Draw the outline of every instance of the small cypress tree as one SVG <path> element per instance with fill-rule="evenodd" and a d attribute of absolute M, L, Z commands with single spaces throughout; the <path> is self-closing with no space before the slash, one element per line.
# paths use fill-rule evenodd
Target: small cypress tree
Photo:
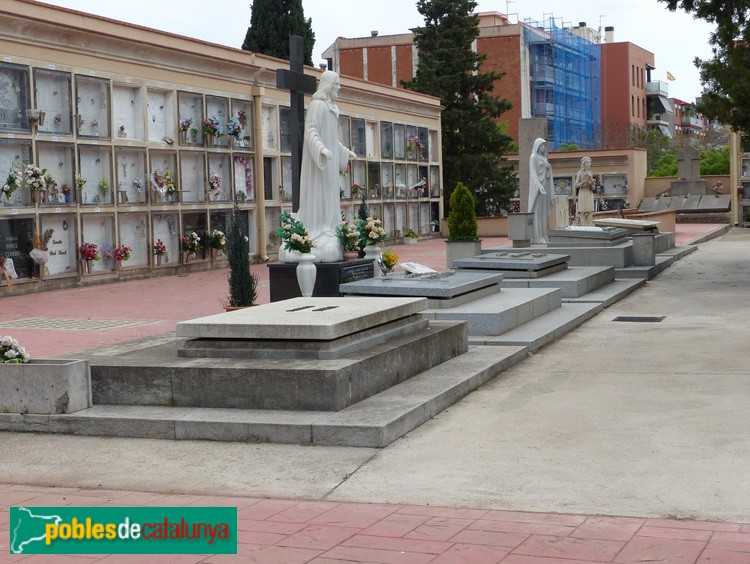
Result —
<path fill-rule="evenodd" d="M 230 218 L 230 223 L 227 235 L 227 253 L 230 270 L 229 279 L 229 294 L 228 305 L 234 307 L 247 307 L 253 305 L 257 298 L 257 289 L 258 281 L 256 276 L 250 272 L 249 255 L 249 249 L 240 222 L 240 211 L 235 201 Z"/>
<path fill-rule="evenodd" d="M 475 207 L 475 200 L 469 189 L 463 184 L 459 182 L 453 191 L 450 198 L 450 210 L 448 218 L 448 229 L 449 231 L 448 240 L 453 241 L 475 241 L 477 238 L 477 223 Z"/>

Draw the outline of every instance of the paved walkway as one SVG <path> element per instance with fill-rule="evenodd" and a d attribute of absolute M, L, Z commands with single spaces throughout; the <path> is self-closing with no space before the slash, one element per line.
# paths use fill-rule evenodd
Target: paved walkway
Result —
<path fill-rule="evenodd" d="M 114 562 L 477 562 L 750 562 L 750 458 L 747 362 L 750 355 L 746 333 L 750 302 L 747 298 L 749 235 L 743 233 L 712 241 L 585 326 L 547 348 L 384 450 L 152 440 L 0 433 L 0 561 L 86 562 L 101 558 Z M 9 519 L 5 506 L 16 505 L 233 505 L 239 509 L 239 556 L 14 558 L 7 554 Z M 20 337 L 35 356 L 53 356 L 167 331 L 179 320 L 218 311 L 217 297 L 224 291 L 226 272 L 214 272 L 1 299 L 0 332 Z M 5 323 L 33 318 L 51 324 L 62 319 L 101 322 L 145 321 L 150 324 L 106 329 L 6 329 Z M 393 248 L 402 258 L 442 268 L 443 241 Z M 612 324 L 610 318 L 619 315 L 668 315 L 664 326 Z M 691 240 L 703 226 L 689 226 Z"/>

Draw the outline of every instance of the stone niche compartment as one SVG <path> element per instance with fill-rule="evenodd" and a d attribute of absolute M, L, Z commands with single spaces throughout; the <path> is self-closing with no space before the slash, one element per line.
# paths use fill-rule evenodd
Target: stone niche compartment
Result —
<path fill-rule="evenodd" d="M 156 213 L 152 214 L 153 239 L 152 244 L 156 243 L 157 240 L 161 240 L 166 247 L 167 251 L 166 255 L 162 257 L 162 261 L 161 266 L 178 266 L 180 263 L 180 240 L 177 211 L 170 213 Z"/>
<path fill-rule="evenodd" d="M 186 134 L 186 142 L 189 144 L 200 144 L 204 141 L 201 128 L 201 124 L 203 117 L 203 99 L 201 95 L 196 94 L 189 92 L 178 92 L 178 121 L 181 122 L 191 119 L 192 123 Z"/>
<path fill-rule="evenodd" d="M 179 185 L 182 195 L 182 202 L 203 202 L 206 196 L 206 187 L 204 155 L 201 153 L 181 151 L 180 156 L 180 172 Z"/>
<path fill-rule="evenodd" d="M 49 259 L 45 266 L 47 276 L 77 275 L 76 228 L 75 214 L 43 214 L 41 218 L 41 234 L 49 229 L 53 230 L 52 237 L 48 243 Z"/>
<path fill-rule="evenodd" d="M 92 407 L 92 399 L 89 362 L 85 360 L 51 359 L 32 359 L 26 364 L 0 364 L 0 412 L 27 414 L 52 414 L 71 413 Z"/>
<path fill-rule="evenodd" d="M 20 167 L 22 171 L 26 163 L 31 162 L 31 141 L 24 141 L 0 139 L 0 180 L 4 183 L 7 178 L 7 175 L 14 166 Z M 29 191 L 21 186 L 11 195 L 9 199 L 4 198 L 0 198 L 0 206 L 9 207 L 18 207 L 31 205 L 32 198 Z"/>
<path fill-rule="evenodd" d="M 130 260 L 122 262 L 122 268 L 143 267 L 148 266 L 150 253 L 148 238 L 148 227 L 147 222 L 148 216 L 144 213 L 122 213 L 118 215 L 119 235 L 120 245 L 126 245 L 132 249 Z"/>
<path fill-rule="evenodd" d="M 174 96 L 173 92 L 148 89 L 147 92 L 147 119 L 148 141 L 161 141 L 165 138 L 170 138 L 176 141 L 174 111 Z"/>
<path fill-rule="evenodd" d="M 29 131 L 28 111 L 29 107 L 29 72 L 27 67 L 5 63 L 0 65 L 0 129 L 23 131 Z"/>
<path fill-rule="evenodd" d="M 253 156 L 249 154 L 235 154 L 233 158 L 234 166 L 234 179 L 235 193 L 237 200 L 241 202 L 246 201 L 255 202 L 254 175 L 254 169 Z"/>
<path fill-rule="evenodd" d="M 109 149 L 103 147 L 93 146 L 79 146 L 79 167 L 80 173 L 86 181 L 81 194 L 81 204 L 88 205 L 102 205 L 111 204 L 112 200 L 113 183 L 111 176 L 111 154 Z M 108 183 L 109 187 L 105 195 L 102 193 L 99 186 L 100 180 L 104 180 Z"/>
<path fill-rule="evenodd" d="M 150 201 L 155 202 L 174 202 L 178 201 L 177 192 L 170 194 L 164 193 L 164 187 L 157 184 L 157 178 L 162 178 L 165 173 L 169 173 L 173 178 L 175 184 L 176 190 L 179 190 L 179 185 L 177 184 L 176 153 L 172 152 L 150 151 L 150 164 L 148 177 L 147 188 L 150 192 L 151 196 Z"/>
<path fill-rule="evenodd" d="M 114 138 L 129 139 L 144 139 L 144 113 L 143 88 L 118 84 L 113 86 L 113 112 L 114 116 L 113 131 Z"/>
<path fill-rule="evenodd" d="M 44 123 L 37 124 L 37 132 L 55 135 L 72 135 L 71 88 L 71 74 L 43 69 L 34 69 L 36 108 L 45 113 Z"/>
<path fill-rule="evenodd" d="M 42 169 L 46 169 L 48 174 L 52 177 L 56 184 L 51 186 L 48 185 L 46 195 L 48 204 L 54 206 L 64 205 L 72 202 L 72 186 L 74 186 L 74 162 L 73 149 L 72 145 L 56 143 L 45 143 L 37 142 L 38 164 Z M 66 197 L 62 189 L 63 183 L 71 188 L 71 195 L 68 196 L 66 201 Z"/>
<path fill-rule="evenodd" d="M 226 133 L 226 124 L 229 118 L 229 101 L 227 98 L 212 96 L 206 96 L 206 116 L 210 118 L 216 118 L 220 121 L 222 134 L 214 139 L 214 146 L 224 147 L 228 147 L 229 143 L 229 139 Z"/>
<path fill-rule="evenodd" d="M 293 197 L 292 172 L 292 162 L 291 157 L 284 156 L 280 158 L 281 164 L 281 188 L 282 192 L 280 195 L 280 199 L 285 202 L 291 202 Z M 339 174 L 338 178 L 340 183 L 342 182 L 343 176 Z M 338 190 L 342 190 L 340 185 Z"/>
<path fill-rule="evenodd" d="M 220 184 L 218 193 L 208 192 L 210 201 L 227 201 L 231 200 L 232 194 L 232 174 L 229 154 L 208 153 L 208 181 L 210 182 L 213 175 L 220 179 Z"/>
<path fill-rule="evenodd" d="M 19 279 L 29 279 L 35 276 L 36 266 L 29 254 L 33 247 L 33 235 L 35 231 L 35 221 L 33 217 L 6 217 L 0 218 L 0 256 L 8 257 L 13 260 L 15 270 Z M 5 277 L 1 283 L 6 286 Z"/>
<path fill-rule="evenodd" d="M 76 75 L 76 105 L 77 113 L 76 118 L 78 135 L 83 137 L 110 138 L 109 111 L 110 107 L 109 92 L 109 80 Z"/>
<path fill-rule="evenodd" d="M 148 184 L 145 171 L 145 167 L 146 155 L 144 150 L 136 149 L 118 149 L 115 151 L 116 161 L 116 176 L 117 180 L 116 193 L 118 204 L 125 205 L 129 203 L 145 203 L 147 200 L 146 193 Z"/>
<path fill-rule="evenodd" d="M 81 215 L 82 233 L 82 241 L 84 242 L 97 244 L 101 260 L 97 261 L 93 261 L 93 270 L 99 272 L 111 270 L 114 268 L 114 262 L 111 256 L 115 246 L 114 229 L 114 217 L 112 214 L 98 213 L 87 213 Z"/>
<path fill-rule="evenodd" d="M 232 105 L 232 116 L 239 118 L 241 130 L 239 138 L 234 141 L 235 148 L 243 148 L 253 150 L 254 146 L 254 140 L 253 136 L 254 132 L 253 126 L 254 122 L 253 107 L 251 101 L 233 99 L 231 103 Z"/>
<path fill-rule="evenodd" d="M 262 108 L 262 112 L 263 148 L 273 150 L 278 150 L 278 124 L 277 107 L 264 105 Z"/>

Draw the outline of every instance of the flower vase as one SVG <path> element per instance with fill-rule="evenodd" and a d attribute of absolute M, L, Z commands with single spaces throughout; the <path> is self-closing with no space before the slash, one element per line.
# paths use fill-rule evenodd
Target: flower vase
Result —
<path fill-rule="evenodd" d="M 357 259 L 359 255 L 359 251 L 344 251 L 343 256 L 344 260 L 347 261 L 352 261 Z"/>
<path fill-rule="evenodd" d="M 188 144 L 188 135 L 187 131 L 179 131 L 179 144 L 184 145 Z"/>
<path fill-rule="evenodd" d="M 156 266 L 161 266 L 162 264 L 162 256 L 161 254 L 157 254 L 156 257 Z"/>
<path fill-rule="evenodd" d="M 190 262 L 191 254 L 192 253 L 186 252 L 182 252 L 182 264 L 185 265 L 189 263 Z"/>
<path fill-rule="evenodd" d="M 213 146 L 214 144 L 215 136 L 212 134 L 208 134 L 208 133 L 204 135 L 205 141 L 206 146 Z"/>
<path fill-rule="evenodd" d="M 374 269 L 374 276 L 376 277 L 381 275 L 380 269 L 377 261 L 381 253 L 380 247 L 376 245 L 368 245 L 364 247 L 365 254 L 364 259 L 372 260 Z"/>
<path fill-rule="evenodd" d="M 210 257 L 211 261 L 216 261 L 218 257 L 218 249 L 214 248 L 210 248 Z"/>
<path fill-rule="evenodd" d="M 314 263 L 316 256 L 309 253 L 301 253 L 299 257 L 299 262 L 296 268 L 296 274 L 302 297 L 312 297 L 316 279 L 317 272 L 317 268 Z"/>
<path fill-rule="evenodd" d="M 34 205 L 37 206 L 39 205 L 41 197 L 41 192 L 34 190 L 32 190 L 32 197 Z"/>
<path fill-rule="evenodd" d="M 118 272 L 121 270 L 122 262 L 121 260 L 115 260 L 115 271 Z"/>
<path fill-rule="evenodd" d="M 86 259 L 86 273 L 90 275 L 93 271 L 93 260 L 91 259 Z"/>

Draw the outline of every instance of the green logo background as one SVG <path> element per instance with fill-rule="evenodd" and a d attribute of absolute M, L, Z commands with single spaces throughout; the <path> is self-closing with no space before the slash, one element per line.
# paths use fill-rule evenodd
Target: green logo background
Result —
<path fill-rule="evenodd" d="M 232 507 L 10 507 L 10 554 L 237 554 L 237 508 Z M 132 524 L 141 524 L 141 539 L 69 539 L 65 540 L 58 538 L 46 545 L 46 524 L 70 524 L 74 518 L 85 525 L 87 517 L 94 523 L 112 523 L 119 525 L 127 520 Z M 228 540 L 220 539 L 217 533 L 211 545 L 210 536 L 193 539 L 145 539 L 143 535 L 143 523 L 163 523 L 166 518 L 169 523 L 180 524 L 183 519 L 191 535 L 193 523 L 206 523 L 215 529 L 221 522 L 228 525 Z"/>

